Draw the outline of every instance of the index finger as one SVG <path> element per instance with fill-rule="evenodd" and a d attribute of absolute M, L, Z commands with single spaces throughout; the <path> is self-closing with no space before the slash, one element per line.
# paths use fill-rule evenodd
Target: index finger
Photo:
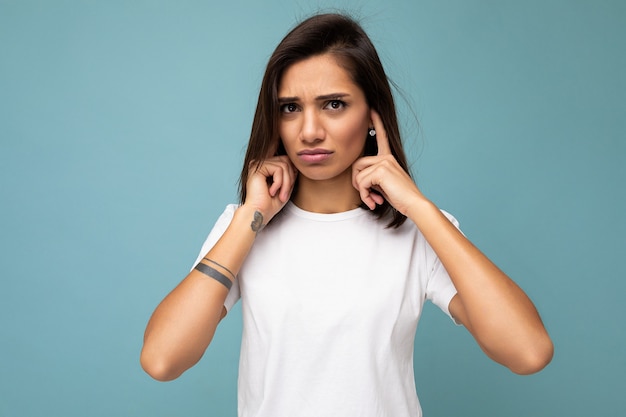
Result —
<path fill-rule="evenodd" d="M 372 109 L 371 112 L 371 116 L 376 134 L 377 147 L 378 149 L 377 155 L 390 155 L 391 151 L 388 138 L 382 120 L 380 116 L 376 111 Z"/>

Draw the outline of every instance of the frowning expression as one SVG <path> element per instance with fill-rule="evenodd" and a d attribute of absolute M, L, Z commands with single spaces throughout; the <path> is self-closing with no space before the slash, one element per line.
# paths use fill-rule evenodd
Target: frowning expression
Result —
<path fill-rule="evenodd" d="M 350 182 L 350 169 L 355 160 L 361 156 L 365 142 L 368 128 L 371 124 L 370 111 L 363 92 L 352 80 L 348 72 L 338 64 L 335 58 L 329 54 L 323 54 L 305 59 L 290 66 L 283 74 L 278 91 L 280 110 L 279 133 L 287 154 L 301 175 L 311 180 L 319 181 L 346 177 Z"/>

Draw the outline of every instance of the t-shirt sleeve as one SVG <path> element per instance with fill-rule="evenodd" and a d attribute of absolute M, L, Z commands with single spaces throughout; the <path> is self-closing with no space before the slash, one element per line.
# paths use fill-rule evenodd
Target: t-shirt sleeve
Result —
<path fill-rule="evenodd" d="M 225 209 L 218 219 L 202 246 L 198 256 L 192 267 L 195 267 L 217 242 L 221 237 L 231 222 L 238 206 L 234 204 L 229 204 Z M 224 303 L 225 307 L 229 312 L 240 297 L 240 292 L 238 282 L 239 281 L 235 280 L 228 294 Z"/>
<path fill-rule="evenodd" d="M 438 257 L 429 245 L 429 250 L 432 251 L 433 262 L 431 264 L 430 272 L 426 289 L 426 298 L 430 300 L 449 316 L 456 324 L 458 324 L 451 315 L 449 311 L 449 304 L 453 297 L 457 294 L 457 290 L 452 282 L 448 273 Z M 459 229 L 459 222 L 450 214 L 442 210 L 442 213 Z"/>

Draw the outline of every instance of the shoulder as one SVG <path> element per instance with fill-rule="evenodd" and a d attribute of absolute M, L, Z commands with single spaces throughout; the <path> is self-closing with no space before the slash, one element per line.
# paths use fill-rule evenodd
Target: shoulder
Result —
<path fill-rule="evenodd" d="M 214 227 L 222 225 L 228 226 L 232 220 L 234 216 L 235 212 L 239 206 L 238 204 L 227 204 L 215 223 Z"/>
<path fill-rule="evenodd" d="M 448 212 L 444 210 L 440 209 L 440 210 L 449 221 L 455 225 L 455 227 L 459 228 L 459 222 L 453 215 Z"/>
<path fill-rule="evenodd" d="M 239 206 L 239 204 L 230 203 L 232 204 L 227 204 L 222 214 L 222 215 L 226 215 L 232 217 Z"/>

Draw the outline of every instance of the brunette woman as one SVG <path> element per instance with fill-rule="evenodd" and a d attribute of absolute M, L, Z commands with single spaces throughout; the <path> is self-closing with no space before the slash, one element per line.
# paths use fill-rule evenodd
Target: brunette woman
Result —
<path fill-rule="evenodd" d="M 242 303 L 243 331 L 239 372 L 239 416 L 316 416 L 421 416 L 414 383 L 413 345 L 417 323 L 425 300 L 430 299 L 457 323 L 466 327 L 489 357 L 520 374 L 536 373 L 552 359 L 553 345 L 533 304 L 522 290 L 459 231 L 457 221 L 424 196 L 411 178 L 402 146 L 391 89 L 377 52 L 362 28 L 347 16 L 328 14 L 311 17 L 294 28 L 277 47 L 267 64 L 241 176 L 241 203 L 228 206 L 210 233 L 194 269 L 159 305 L 147 326 L 141 360 L 144 369 L 157 380 L 175 379 L 199 360 L 210 343 L 219 322 L 240 298 Z"/>

